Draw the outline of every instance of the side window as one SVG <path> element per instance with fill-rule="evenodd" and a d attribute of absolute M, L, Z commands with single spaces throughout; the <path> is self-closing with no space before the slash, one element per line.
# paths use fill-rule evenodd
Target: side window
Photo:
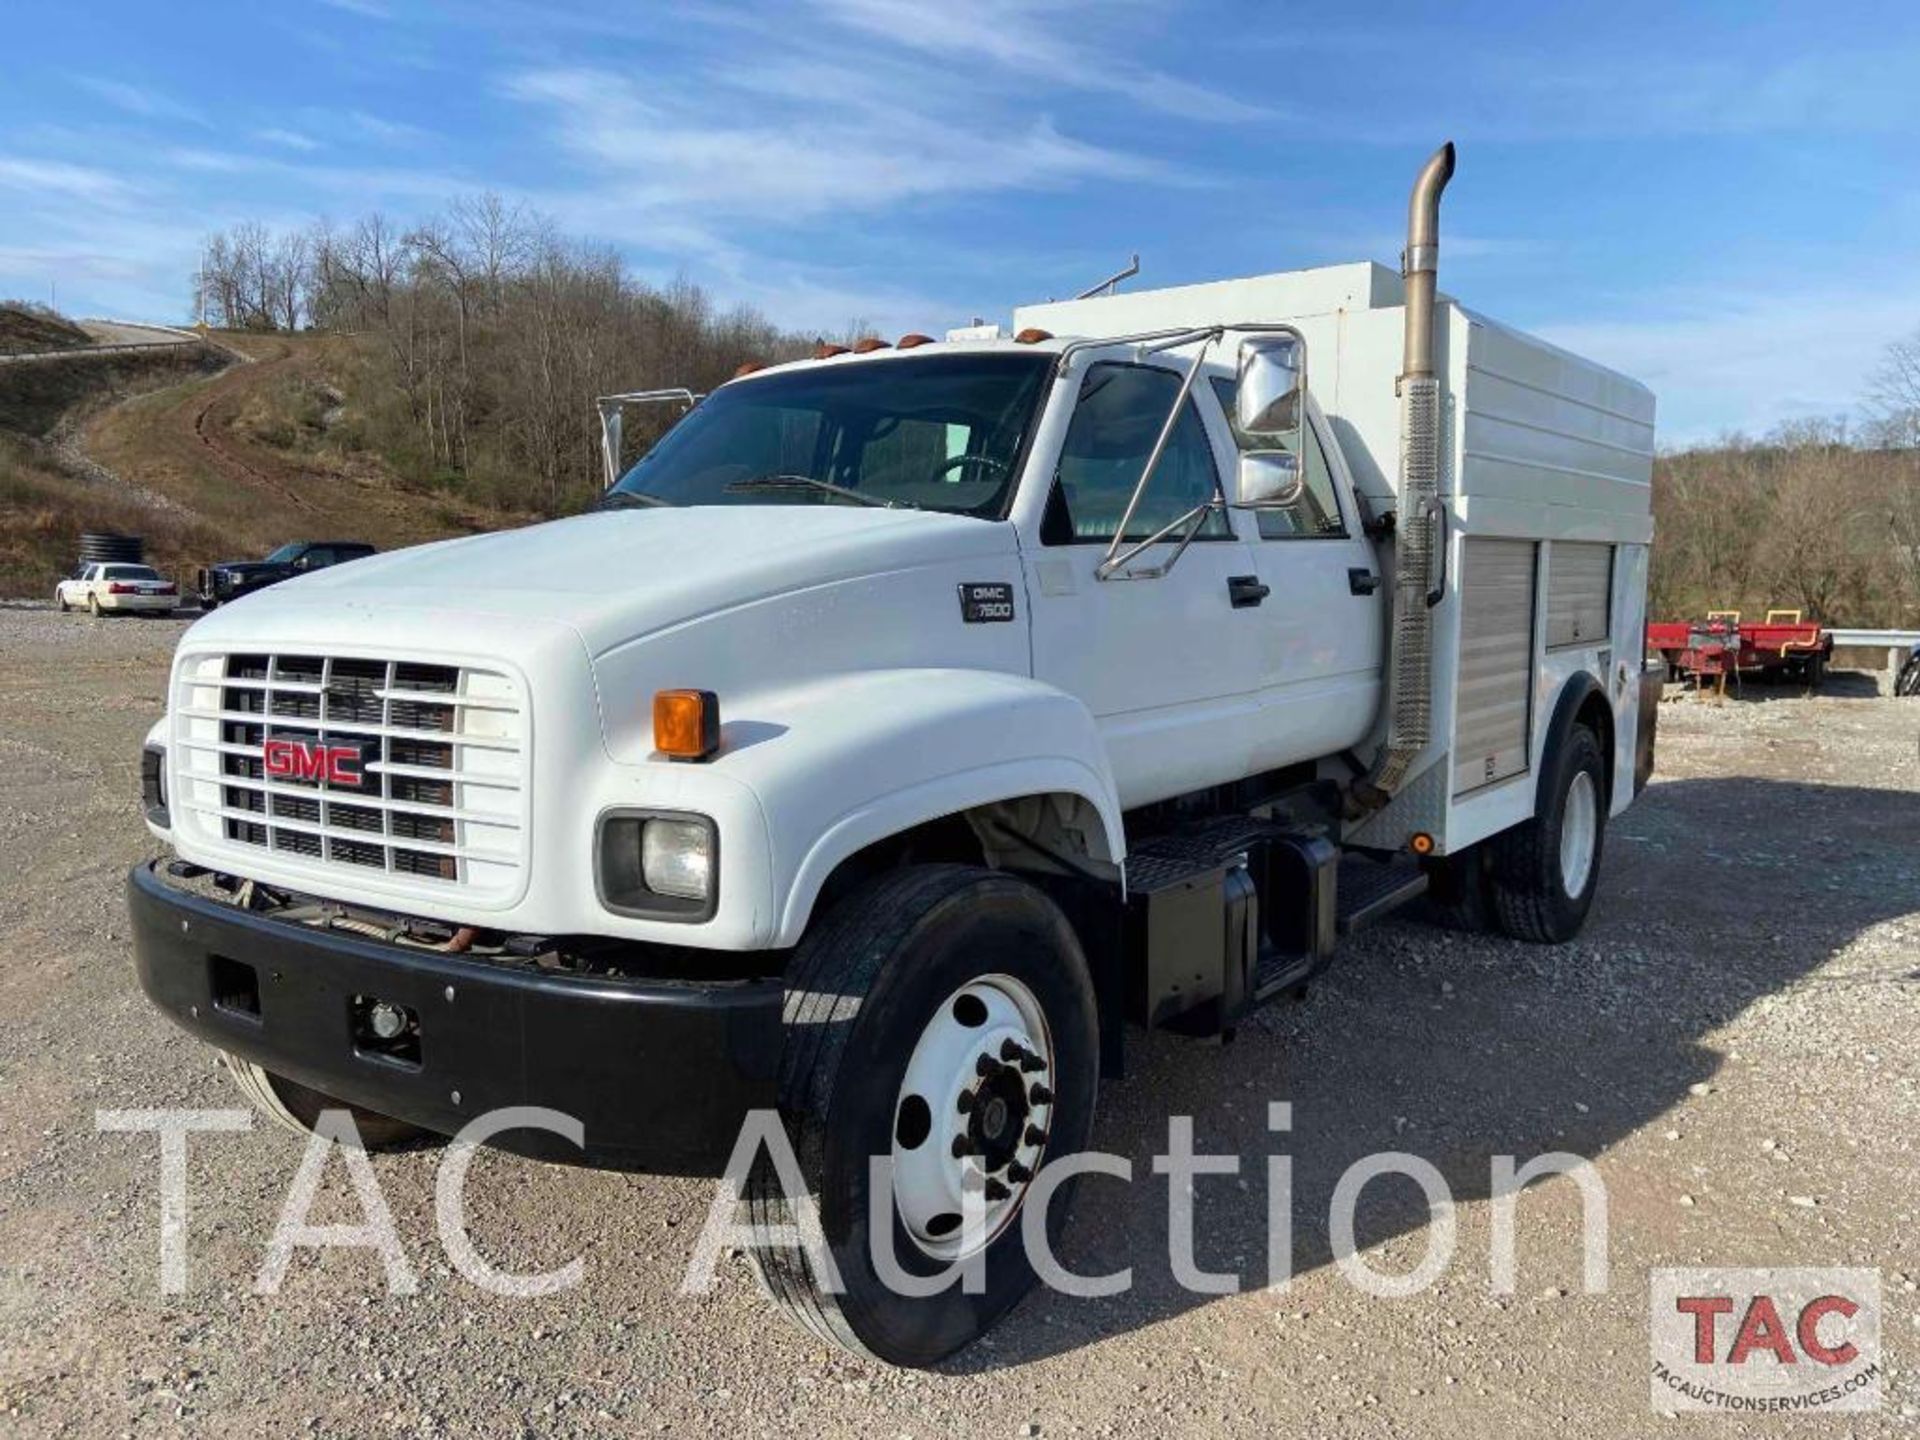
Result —
<path fill-rule="evenodd" d="M 1291 506 L 1256 511 L 1258 530 L 1261 539 L 1319 538 L 1344 537 L 1347 533 L 1328 459 L 1315 429 L 1310 424 L 1305 428 L 1304 487 L 1298 500 Z M 1236 381 L 1220 376 L 1211 383 L 1233 430 L 1236 444 L 1246 448 L 1246 437 L 1234 426 Z"/>
<path fill-rule="evenodd" d="M 1116 534 L 1133 490 L 1181 385 L 1178 374 L 1148 366 L 1106 363 L 1093 366 L 1084 379 L 1062 451 L 1042 536 L 1049 544 L 1110 542 Z M 1124 539 L 1143 540 L 1216 495 L 1218 470 L 1196 407 L 1188 401 Z M 1231 529 L 1223 510 L 1213 510 L 1202 523 L 1197 539 L 1231 538 Z"/>

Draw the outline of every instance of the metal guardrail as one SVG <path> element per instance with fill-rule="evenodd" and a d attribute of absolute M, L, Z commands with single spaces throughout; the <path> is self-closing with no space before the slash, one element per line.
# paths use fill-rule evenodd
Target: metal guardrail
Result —
<path fill-rule="evenodd" d="M 172 338 L 149 341 L 119 341 L 75 346 L 54 350 L 0 355 L 0 364 L 12 364 L 77 356 L 136 352 L 206 342 L 206 337 L 194 331 L 177 327 L 103 317 L 84 317 L 79 324 L 111 325 L 117 328 L 146 331 Z"/>
<path fill-rule="evenodd" d="M 184 340 L 149 341 L 99 345 L 77 346 L 61 350 L 15 354 L 0 354 L 0 364 L 13 364 L 85 356 L 179 348 L 191 342 Z"/>
<path fill-rule="evenodd" d="M 1826 627 L 1835 647 L 1846 646 L 1879 647 L 1893 648 L 1920 645 L 1920 630 L 1875 630 Z"/>

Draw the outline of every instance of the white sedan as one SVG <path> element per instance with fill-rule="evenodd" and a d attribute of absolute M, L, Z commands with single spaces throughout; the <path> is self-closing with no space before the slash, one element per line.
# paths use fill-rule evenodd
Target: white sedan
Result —
<path fill-rule="evenodd" d="M 96 616 L 114 613 L 170 614 L 179 604 L 178 587 L 147 566 L 135 564 L 97 563 L 84 565 L 72 576 L 60 582 L 56 589 L 56 601 L 61 612 L 84 607 Z"/>

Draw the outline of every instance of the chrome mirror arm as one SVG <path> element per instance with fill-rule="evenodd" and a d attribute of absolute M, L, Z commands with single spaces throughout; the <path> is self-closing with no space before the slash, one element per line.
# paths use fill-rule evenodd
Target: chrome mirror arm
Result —
<path fill-rule="evenodd" d="M 682 416 L 697 406 L 704 396 L 684 386 L 655 390 L 630 392 L 598 397 L 596 403 L 600 425 L 603 469 L 603 489 L 610 490 L 619 481 L 623 433 L 623 406 L 630 404 L 674 403 L 682 407 Z"/>
<path fill-rule="evenodd" d="M 1181 381 L 1180 387 L 1158 434 L 1113 537 L 1095 572 L 1097 580 L 1112 579 L 1128 562 L 1184 524 L 1192 525 L 1173 554 L 1158 566 L 1129 574 L 1129 578 L 1155 578 L 1170 569 L 1194 538 L 1205 515 L 1217 503 L 1212 501 L 1195 508 L 1122 554 L 1126 536 L 1147 487 L 1156 472 L 1187 403 L 1208 352 L 1224 331 L 1217 327 L 1162 338 L 1148 353 L 1177 347 L 1197 339 L 1202 341 Z M 1216 469 L 1215 484 L 1216 501 L 1225 501 Z"/>
<path fill-rule="evenodd" d="M 1196 537 L 1207 516 L 1224 505 L 1224 496 L 1216 478 L 1216 498 L 1195 507 L 1116 557 L 1109 553 L 1096 567 L 1096 580 L 1135 580 L 1156 579 L 1170 571 Z M 1160 564 L 1133 569 L 1124 568 L 1135 558 L 1183 526 L 1187 527 L 1174 551 Z"/>

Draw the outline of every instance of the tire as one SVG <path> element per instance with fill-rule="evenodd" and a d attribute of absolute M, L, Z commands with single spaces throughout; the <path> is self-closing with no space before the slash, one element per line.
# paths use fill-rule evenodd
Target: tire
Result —
<path fill-rule="evenodd" d="M 370 1152 L 407 1148 L 442 1138 L 407 1122 L 340 1101 L 224 1050 L 219 1057 L 239 1090 L 256 1109 L 283 1128 L 302 1135 L 312 1135 L 322 1110 L 347 1109 L 355 1123 L 364 1149 Z"/>
<path fill-rule="evenodd" d="M 89 595 L 88 600 L 88 609 L 91 616 L 97 620 L 105 617 L 97 595 Z"/>
<path fill-rule="evenodd" d="M 64 595 L 56 595 L 56 601 L 58 613 L 65 614 L 70 612 L 71 608 Z"/>
<path fill-rule="evenodd" d="M 144 559 L 144 541 L 142 537 L 108 532 L 81 532 L 79 547 L 79 559 L 84 562 L 105 563 L 141 563 Z"/>
<path fill-rule="evenodd" d="M 1592 903 L 1603 854 L 1608 792 L 1605 761 L 1596 734 L 1583 724 L 1569 729 L 1549 773 L 1541 778 L 1551 798 L 1544 813 L 1489 839 L 1489 894 L 1494 922 L 1510 938 L 1537 943 L 1563 943 L 1579 933 Z M 1579 830 L 1586 830 L 1584 867 L 1580 866 Z"/>
<path fill-rule="evenodd" d="M 1086 961 L 1066 917 L 1040 890 L 1012 876 L 967 866 L 911 866 L 884 874 L 836 904 L 802 943 L 788 971 L 780 1087 L 781 1116 L 842 1288 L 832 1294 L 803 1248 L 780 1240 L 798 1220 L 765 1153 L 749 1177 L 746 1196 L 755 1242 L 751 1255 L 767 1295 L 786 1316 L 821 1341 L 888 1364 L 927 1367 L 977 1339 L 1033 1288 L 1037 1279 L 1021 1242 L 1027 1186 L 1013 1169 L 994 1172 L 1013 1180 L 995 1230 L 978 1245 L 985 1293 L 967 1296 L 958 1281 L 928 1297 L 897 1295 L 876 1270 L 869 1238 L 869 1155 L 891 1153 L 942 1175 L 998 1163 L 986 1148 L 972 1161 L 948 1160 L 940 1137 L 962 1125 L 980 1137 L 997 1103 L 994 1135 L 1018 1134 L 1038 1151 L 1024 1151 L 1035 1174 L 1084 1148 L 1091 1128 L 1098 1074 L 1096 1001 Z M 909 1076 L 960 1072 L 920 1071 L 930 1043 L 976 1025 L 989 1048 L 998 1025 L 968 1007 L 1005 985 L 1037 1005 L 1043 1036 L 1033 1044 L 1051 1050 L 1043 1081 L 1032 1083 L 1018 1061 L 977 1080 L 970 1065 L 949 1102 L 931 1084 L 920 1108 L 932 1121 L 930 1134 L 910 1124 L 918 1091 L 903 1090 Z M 951 1262 L 926 1248 L 947 1242 L 918 1239 L 902 1214 L 920 1198 L 897 1179 L 887 1209 L 895 1262 L 912 1275 L 936 1275 Z M 1046 1222 L 1050 1241 L 1062 1232 L 1071 1199 L 1071 1179 L 1053 1196 Z M 1013 1085 L 1012 1109 L 991 1087 Z M 979 1092 L 968 1107 L 958 1097 L 967 1084 Z"/>

